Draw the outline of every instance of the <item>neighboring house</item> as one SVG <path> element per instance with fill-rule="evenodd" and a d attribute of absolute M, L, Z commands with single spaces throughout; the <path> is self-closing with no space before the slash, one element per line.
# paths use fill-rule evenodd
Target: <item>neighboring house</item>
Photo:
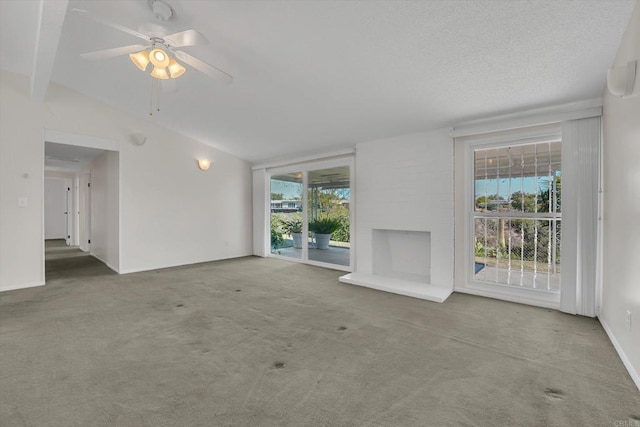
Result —
<path fill-rule="evenodd" d="M 302 202 L 299 200 L 271 200 L 270 204 L 272 213 L 276 213 L 283 212 L 287 213 L 292 212 L 302 212 Z"/>

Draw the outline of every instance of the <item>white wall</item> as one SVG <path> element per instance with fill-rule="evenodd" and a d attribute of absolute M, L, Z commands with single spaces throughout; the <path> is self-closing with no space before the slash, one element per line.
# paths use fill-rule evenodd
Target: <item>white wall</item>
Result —
<path fill-rule="evenodd" d="M 605 90 L 603 104 L 604 161 L 603 230 L 604 245 L 603 282 L 603 294 L 600 318 L 621 355 L 640 389 L 640 335 L 640 270 L 637 265 L 640 260 L 640 69 L 636 81 L 635 97 L 624 99 L 613 96 Z M 636 4 L 631 22 L 624 36 L 614 65 L 625 65 L 629 60 L 640 60 L 640 4 Z M 632 312 L 632 327 L 630 331 L 626 326 L 625 315 L 627 310 Z"/>
<path fill-rule="evenodd" d="M 29 99 L 29 77 L 2 71 L 0 75 L 0 172 L 0 290 L 44 284 L 43 241 L 43 130 L 47 129 L 111 139 L 120 141 L 120 272 L 127 272 L 248 255 L 252 253 L 251 193 L 251 172 L 249 163 L 155 124 L 151 120 L 136 117 L 92 100 L 58 85 L 50 85 L 44 104 Z M 148 136 L 145 146 L 137 147 L 127 142 L 134 131 Z M 197 157 L 207 157 L 215 163 L 204 173 L 196 168 Z M 18 197 L 29 197 L 28 208 L 17 208 Z"/>
<path fill-rule="evenodd" d="M 119 152 L 105 151 L 92 161 L 90 166 L 91 172 L 91 206 L 90 210 L 91 218 L 91 254 L 98 258 L 115 271 L 119 271 L 119 160 Z"/>
<path fill-rule="evenodd" d="M 270 194 L 270 188 L 267 182 L 267 176 L 266 169 L 261 168 L 253 171 L 253 254 L 257 256 L 263 257 L 267 256 L 268 252 L 267 247 L 270 243 L 265 243 L 265 234 L 270 226 L 270 210 L 267 209 L 267 194 Z"/>
<path fill-rule="evenodd" d="M 66 239 L 67 217 L 65 213 L 67 210 L 67 189 L 69 184 L 66 179 L 45 177 L 44 192 L 45 231 L 45 239 Z"/>
<path fill-rule="evenodd" d="M 454 255 L 453 251 L 454 231 L 453 164 L 453 143 L 448 128 L 432 132 L 408 135 L 358 144 L 356 151 L 356 194 L 357 198 L 356 215 L 356 271 L 368 274 L 373 274 L 372 229 L 427 231 L 431 233 L 431 284 L 453 287 Z"/>

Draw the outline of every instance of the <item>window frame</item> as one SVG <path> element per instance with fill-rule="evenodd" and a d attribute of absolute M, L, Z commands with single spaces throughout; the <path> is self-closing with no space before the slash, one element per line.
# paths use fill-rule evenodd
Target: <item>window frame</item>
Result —
<path fill-rule="evenodd" d="M 456 266 L 456 290 L 472 294 L 550 308 L 558 309 L 560 302 L 560 293 L 534 289 L 515 287 L 511 285 L 475 280 L 473 267 L 474 257 L 474 219 L 475 213 L 474 168 L 474 151 L 481 149 L 488 149 L 507 146 L 513 146 L 562 140 L 562 132 L 560 122 L 552 124 L 465 137 L 460 138 L 460 143 L 456 137 L 456 145 L 462 144 L 463 162 L 463 169 L 460 174 L 456 174 L 456 179 L 462 180 L 464 202 L 456 204 L 456 209 L 462 209 L 464 218 L 464 228 L 461 239 L 456 244 L 462 243 L 464 255 L 460 266 Z M 460 154 L 459 147 L 455 150 Z M 460 190 L 459 186 L 456 191 Z"/>
<path fill-rule="evenodd" d="M 355 229 L 356 214 L 355 209 L 355 200 L 356 196 L 355 185 L 355 159 L 353 155 L 347 155 L 328 160 L 307 161 L 290 165 L 270 168 L 266 168 L 266 194 L 270 194 L 271 188 L 271 180 L 274 175 L 296 172 L 301 172 L 303 180 L 302 208 L 303 218 L 303 236 L 308 235 L 308 175 L 310 171 L 327 168 L 342 166 L 349 166 L 350 176 L 350 241 L 349 266 L 338 265 L 309 259 L 308 250 L 308 243 L 303 244 L 301 259 L 283 256 L 272 253 L 269 243 L 265 256 L 295 262 L 348 272 L 353 272 L 355 269 L 355 252 L 356 248 Z M 267 203 L 266 216 L 266 225 L 264 237 L 265 242 L 270 242 L 270 204 L 269 197 L 266 196 Z"/>
<path fill-rule="evenodd" d="M 475 144 L 471 150 L 472 157 L 470 183 L 472 189 L 472 193 L 470 203 L 471 210 L 470 215 L 471 224 L 469 225 L 471 234 L 470 240 L 471 244 L 471 254 L 467 268 L 469 269 L 471 283 L 488 284 L 494 286 L 499 286 L 514 287 L 515 285 L 499 282 L 495 282 L 477 279 L 475 274 L 473 273 L 475 264 L 475 223 L 476 219 L 481 218 L 491 219 L 498 218 L 513 219 L 511 218 L 538 220 L 544 221 L 549 220 L 562 221 L 562 212 L 537 212 L 515 211 L 496 211 L 484 212 L 475 210 L 475 202 L 477 194 L 475 192 L 475 152 L 483 150 L 489 150 L 498 148 L 513 147 L 528 145 L 562 142 L 562 138 L 544 138 L 535 142 L 525 141 L 519 141 L 515 144 L 508 141 L 504 142 L 486 144 L 479 146 Z M 561 289 L 554 291 L 526 287 L 537 292 L 545 292 L 559 294 Z"/>

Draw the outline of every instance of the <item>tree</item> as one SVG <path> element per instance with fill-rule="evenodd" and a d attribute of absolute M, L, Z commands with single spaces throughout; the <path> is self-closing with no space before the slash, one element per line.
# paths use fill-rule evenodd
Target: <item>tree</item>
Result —
<path fill-rule="evenodd" d="M 482 196 L 477 197 L 476 202 L 476 208 L 491 210 L 496 210 L 497 204 L 491 202 L 499 200 L 504 200 L 503 197 L 496 194 L 492 194 L 494 195 Z"/>
<path fill-rule="evenodd" d="M 543 212 L 553 212 L 553 205 L 554 199 L 553 195 L 555 192 L 555 211 L 560 213 L 561 209 L 561 175 L 556 175 L 554 181 L 548 181 L 546 184 L 547 189 L 542 191 L 540 194 L 540 201 L 538 211 Z M 555 182 L 555 189 L 548 184 Z"/>
<path fill-rule="evenodd" d="M 516 191 L 511 196 L 511 205 L 515 210 L 527 212 L 534 212 L 536 204 L 536 195 L 532 193 L 524 193 L 520 191 Z"/>
<path fill-rule="evenodd" d="M 273 193 L 272 191 L 270 198 L 271 196 L 271 200 L 284 200 L 284 194 L 280 193 Z"/>

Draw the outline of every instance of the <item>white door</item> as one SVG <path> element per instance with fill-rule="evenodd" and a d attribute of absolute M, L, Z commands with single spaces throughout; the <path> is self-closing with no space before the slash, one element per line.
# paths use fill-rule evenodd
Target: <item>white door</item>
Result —
<path fill-rule="evenodd" d="M 67 207 L 67 187 L 64 179 L 56 178 L 45 178 L 45 239 L 67 239 L 67 216 L 64 212 L 68 212 Z"/>
<path fill-rule="evenodd" d="M 65 235 L 66 245 L 69 246 L 72 244 L 73 220 L 73 199 L 71 190 L 72 182 L 71 180 L 65 180 L 65 227 L 66 231 Z"/>
<path fill-rule="evenodd" d="M 82 206 L 80 210 L 80 216 L 82 224 L 82 238 L 80 244 L 81 249 L 85 251 L 90 251 L 91 235 L 91 201 L 90 172 L 86 172 L 83 176 L 81 181 L 82 191 Z"/>

